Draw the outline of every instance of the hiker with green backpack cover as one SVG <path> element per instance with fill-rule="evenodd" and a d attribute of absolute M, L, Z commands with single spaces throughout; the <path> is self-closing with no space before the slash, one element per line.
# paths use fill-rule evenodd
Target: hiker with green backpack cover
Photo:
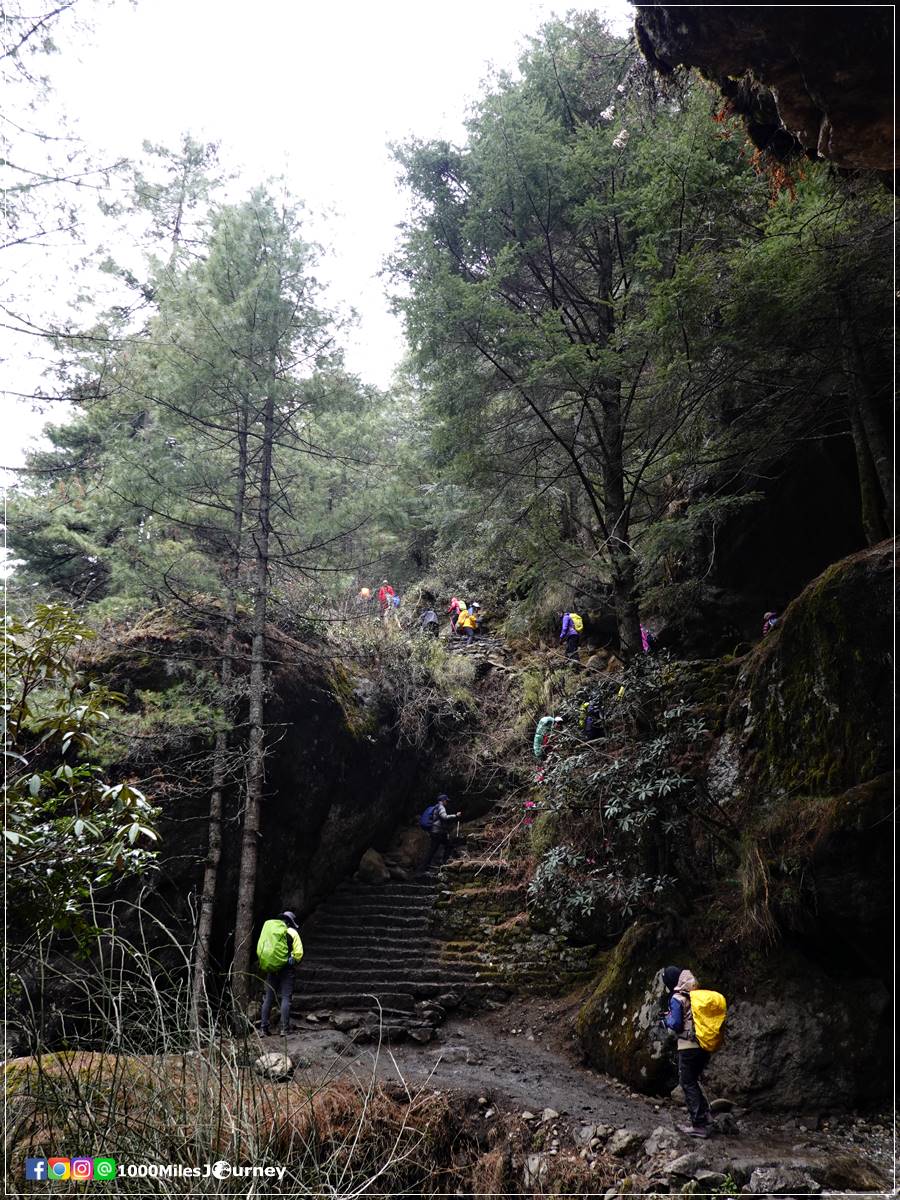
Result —
<path fill-rule="evenodd" d="M 290 1011 L 295 979 L 295 966 L 302 959 L 303 949 L 294 913 L 286 911 L 277 918 L 267 920 L 263 925 L 257 946 L 257 957 L 260 970 L 267 975 L 261 1015 L 260 1032 L 264 1037 L 269 1035 L 269 1019 L 276 996 L 280 996 L 281 1035 L 291 1032 Z"/>
<path fill-rule="evenodd" d="M 726 1000 L 720 993 L 701 988 L 691 971 L 670 965 L 662 972 L 663 982 L 668 994 L 668 1008 L 661 1018 L 665 1028 L 678 1036 L 678 1075 L 691 1120 L 691 1126 L 679 1126 L 680 1131 L 699 1138 L 707 1138 L 712 1130 L 712 1118 L 709 1104 L 700 1084 L 700 1079 L 712 1054 L 722 1044 L 726 1014 Z"/>

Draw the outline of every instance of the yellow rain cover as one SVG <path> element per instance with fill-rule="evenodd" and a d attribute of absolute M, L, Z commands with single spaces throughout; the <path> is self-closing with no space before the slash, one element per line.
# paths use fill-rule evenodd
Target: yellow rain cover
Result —
<path fill-rule="evenodd" d="M 711 1052 L 715 1051 L 721 1046 L 724 1035 L 723 1029 L 726 1018 L 726 1001 L 723 995 L 714 991 L 702 989 L 696 989 L 689 992 L 696 1037 L 701 1048 Z"/>

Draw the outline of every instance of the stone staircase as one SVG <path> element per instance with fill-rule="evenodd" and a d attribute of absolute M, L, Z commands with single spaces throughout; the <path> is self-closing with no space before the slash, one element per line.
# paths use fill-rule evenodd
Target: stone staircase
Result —
<path fill-rule="evenodd" d="M 293 1009 L 295 1017 L 312 1014 L 318 1021 L 327 1021 L 362 1038 L 374 1034 L 378 1026 L 395 1039 L 408 1035 L 420 1041 L 428 1041 L 448 1009 L 472 1007 L 498 993 L 478 960 L 467 954 L 445 955 L 445 945 L 434 927 L 441 872 L 434 870 L 409 881 L 394 880 L 378 886 L 350 880 L 344 883 L 317 909 L 301 930 L 305 956 L 297 977 Z"/>
<path fill-rule="evenodd" d="M 447 641 L 445 647 L 449 653 L 455 654 L 460 653 L 470 654 L 475 653 L 486 655 L 492 653 L 502 653 L 505 648 L 504 639 L 496 635 L 484 634 L 486 635 L 476 635 L 471 645 L 467 645 L 466 637 L 460 636 L 451 636 Z"/>

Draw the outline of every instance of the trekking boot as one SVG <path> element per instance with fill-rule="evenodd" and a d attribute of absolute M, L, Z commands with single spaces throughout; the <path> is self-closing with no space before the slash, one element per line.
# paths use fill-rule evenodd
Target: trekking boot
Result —
<path fill-rule="evenodd" d="M 266 1026 L 260 1026 L 258 1031 L 260 1036 L 266 1037 L 270 1036 L 270 1029 Z"/>
<path fill-rule="evenodd" d="M 710 1136 L 711 1131 L 709 1125 L 687 1125 L 683 1126 L 678 1126 L 678 1131 L 689 1136 L 705 1139 Z"/>

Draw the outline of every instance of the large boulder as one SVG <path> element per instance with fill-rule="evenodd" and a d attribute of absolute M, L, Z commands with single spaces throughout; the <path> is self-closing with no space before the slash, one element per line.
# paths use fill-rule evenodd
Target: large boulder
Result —
<path fill-rule="evenodd" d="M 358 874 L 360 880 L 365 883 L 376 885 L 387 883 L 391 876 L 383 858 L 378 852 L 370 848 L 363 855 L 359 863 Z"/>
<path fill-rule="evenodd" d="M 709 1084 L 752 1106 L 831 1109 L 875 1102 L 888 1094 L 892 1079 L 884 1047 L 891 1043 L 892 889 L 891 664 L 894 547 L 884 543 L 834 564 L 797 596 L 778 625 L 741 664 L 718 745 L 709 747 L 710 795 L 733 834 L 715 867 L 698 862 L 698 880 L 688 879 L 658 919 L 633 925 L 607 956 L 595 986 L 576 1021 L 582 1052 L 596 1066 L 647 1093 L 663 1095 L 674 1085 L 674 1053 L 657 1024 L 663 998 L 658 973 L 668 962 L 689 966 L 702 983 L 725 993 L 729 1006 L 726 1042 L 707 1069 Z"/>
<path fill-rule="evenodd" d="M 729 725 L 737 734 L 745 789 L 756 802 L 770 803 L 790 794 L 835 795 L 890 770 L 892 743 L 892 659 L 895 547 L 888 541 L 837 562 L 812 581 L 786 609 L 778 624 L 747 659 L 739 677 Z"/>
<path fill-rule="evenodd" d="M 402 827 L 395 831 L 384 852 L 384 858 L 387 864 L 408 870 L 416 869 L 428 854 L 429 838 L 426 831 L 417 824 L 413 826 Z"/>
<path fill-rule="evenodd" d="M 889 992 L 881 980 L 861 977 L 845 984 L 830 978 L 816 963 L 783 947 L 771 950 L 749 990 L 731 965 L 717 971 L 709 947 L 699 942 L 695 951 L 669 941 L 662 925 L 633 927 L 611 955 L 605 972 L 578 1016 L 575 1029 L 584 1055 L 593 1065 L 647 1094 L 666 1095 L 676 1083 L 674 1042 L 658 1026 L 664 998 L 657 970 L 667 961 L 690 963 L 701 982 L 724 992 L 728 1001 L 727 1035 L 723 1047 L 713 1056 L 705 1078 L 711 1093 L 724 1091 L 748 1106 L 769 1109 L 835 1108 L 864 1105 L 881 1099 L 889 1086 L 890 1072 L 885 1069 L 884 1046 L 890 1044 L 891 1005 Z M 697 965 L 705 959 L 709 969 Z"/>

